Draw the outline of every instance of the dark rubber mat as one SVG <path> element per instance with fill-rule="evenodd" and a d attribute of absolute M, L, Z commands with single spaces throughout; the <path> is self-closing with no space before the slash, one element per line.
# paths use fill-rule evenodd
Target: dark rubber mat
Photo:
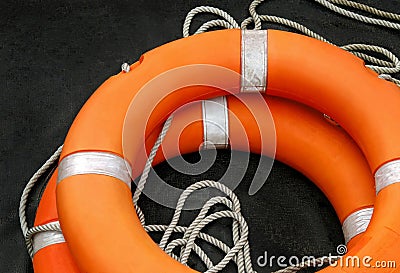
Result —
<path fill-rule="evenodd" d="M 18 205 L 21 192 L 28 179 L 62 142 L 73 119 L 85 101 L 104 80 L 119 71 L 122 62 L 133 63 L 145 51 L 181 37 L 183 20 L 190 9 L 200 5 L 212 5 L 228 11 L 239 22 L 248 16 L 247 8 L 251 1 L 180 0 L 176 1 L 68 1 L 0 1 L 0 166 L 0 199 L 0 271 L 10 273 L 32 272 L 32 267 L 26 251 L 18 220 Z M 335 252 L 336 246 L 343 242 L 340 225 L 330 204 L 318 189 L 298 172 L 280 163 L 275 164 L 267 182 L 255 196 L 248 196 L 247 192 L 258 157 L 251 154 L 251 162 L 246 170 L 246 174 L 236 191 L 242 203 L 244 215 L 250 226 L 250 239 L 254 261 L 264 254 L 279 256 L 325 255 Z M 337 44 L 364 43 L 381 45 L 400 55 L 398 31 L 363 24 L 336 14 L 312 1 L 300 0 L 268 0 L 257 9 L 260 14 L 272 14 L 296 20 Z M 218 179 L 228 164 L 230 156 L 229 151 L 220 151 L 214 166 L 203 175 L 192 177 L 178 173 L 166 164 L 157 165 L 156 171 L 164 179 L 181 187 L 201 179 Z M 149 223 L 168 223 L 172 211 L 151 203 L 144 197 L 141 201 Z M 394 12 L 400 12 L 400 1 L 365 1 L 361 1 Z M 38 186 L 32 197 L 28 215 L 32 221 L 42 187 Z M 194 19 L 194 27 L 198 27 L 211 16 L 199 16 Z M 209 227 L 210 232 L 223 237 L 223 228 Z M 205 267 L 194 258 L 190 264 L 201 271 Z M 268 266 L 256 266 L 257 272 L 271 272 Z M 193 213 L 186 212 L 184 222 L 193 219 Z M 195 161 L 198 155 L 193 154 L 186 157 L 188 161 Z M 220 225 L 227 226 L 230 222 L 221 220 Z M 221 253 L 210 253 L 218 258 Z M 236 179 L 233 172 L 230 179 Z M 265 27 L 273 27 L 266 23 Z"/>

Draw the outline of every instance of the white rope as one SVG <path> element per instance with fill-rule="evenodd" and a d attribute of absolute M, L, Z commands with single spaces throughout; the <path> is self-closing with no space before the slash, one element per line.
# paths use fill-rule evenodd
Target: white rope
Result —
<path fill-rule="evenodd" d="M 348 1 L 340 0 L 313 0 L 320 4 L 337 13 L 356 20 L 366 23 L 381 26 L 398 30 L 400 30 L 400 24 L 391 22 L 383 19 L 378 19 L 362 15 L 356 13 L 339 7 L 334 4 L 335 3 L 344 5 L 359 9 L 368 12 L 368 13 L 380 16 L 386 18 L 400 21 L 400 15 L 382 11 L 371 7 L 367 8 L 369 6 L 362 4 Z"/>
<path fill-rule="evenodd" d="M 236 197 L 231 193 L 231 197 L 235 203 L 235 208 L 233 204 L 228 198 L 220 196 L 214 197 L 207 201 L 203 207 L 199 214 L 189 227 L 187 232 L 185 234 L 183 239 L 187 240 L 188 244 L 186 248 L 181 250 L 181 262 L 185 264 L 187 263 L 191 249 L 191 246 L 196 238 L 197 237 L 192 234 L 196 234 L 198 225 L 202 222 L 208 213 L 210 208 L 217 204 L 223 204 L 231 210 L 237 212 L 235 213 L 240 213 L 240 204 Z M 235 244 L 239 236 L 238 234 L 234 236 L 235 238 Z M 236 232 L 237 228 L 235 231 Z"/>
<path fill-rule="evenodd" d="M 172 220 L 168 226 L 158 226 L 164 233 L 159 244 L 161 249 L 182 263 L 186 265 L 192 251 L 201 259 L 208 269 L 206 273 L 213 273 L 222 270 L 230 261 L 234 261 L 238 267 L 238 272 L 254 272 L 252 265 L 248 240 L 248 228 L 246 222 L 241 214 L 240 203 L 237 197 L 229 188 L 218 182 L 205 180 L 193 184 L 184 190 L 178 200 Z M 207 242 L 223 250 L 226 254 L 224 258 L 215 266 L 199 246 L 195 244 L 196 239 L 202 239 L 201 230 L 208 224 L 222 218 L 233 218 L 233 224 L 232 230 L 234 246 L 231 248 L 221 245 L 219 240 L 207 234 Z M 171 235 L 175 232 L 186 201 L 190 195 L 196 191 L 205 188 L 215 188 L 228 197 L 220 196 L 214 197 L 207 201 L 196 218 L 189 227 L 184 229 L 182 238 L 173 240 L 169 242 Z M 168 131 L 173 119 L 172 114 L 165 123 L 150 153 L 143 172 L 133 195 L 133 200 L 140 219 L 143 226 L 148 230 L 143 213 L 137 203 L 141 194 L 144 189 L 153 161 L 160 146 Z M 230 209 L 208 215 L 210 209 L 218 204 L 222 204 Z M 171 252 L 177 247 L 181 248 L 179 257 Z"/>
<path fill-rule="evenodd" d="M 142 226 L 145 226 L 145 217 L 142 211 L 138 205 L 137 204 L 138 201 L 147 181 L 150 172 L 152 168 L 152 164 L 155 157 L 160 146 L 161 146 L 162 142 L 166 135 L 167 131 L 168 131 L 171 124 L 172 123 L 173 115 L 170 115 L 164 124 L 162 130 L 157 139 L 149 155 L 149 157 L 145 164 L 145 166 L 143 172 L 137 185 L 132 199 L 138 216 L 141 222 Z"/>
<path fill-rule="evenodd" d="M 239 28 L 238 24 L 233 17 L 226 12 L 220 9 L 214 7 L 206 6 L 200 6 L 191 10 L 187 15 L 184 22 L 183 27 L 183 34 L 184 38 L 189 36 L 189 31 L 191 23 L 193 19 L 197 14 L 202 13 L 210 13 L 215 14 L 221 17 L 225 20 L 217 20 L 219 21 L 223 21 L 225 22 L 220 25 L 216 24 L 213 26 L 221 26 L 227 28 Z M 205 32 L 208 29 L 203 27 Z"/>
<path fill-rule="evenodd" d="M 38 233 L 49 231 L 61 231 L 61 226 L 60 228 L 59 222 L 53 222 L 51 223 L 50 223 L 33 227 L 29 229 L 25 235 L 25 240 L 28 251 L 31 258 L 33 258 L 33 243 L 32 245 L 33 240 L 33 236 Z"/>
<path fill-rule="evenodd" d="M 43 175 L 45 173 L 53 166 L 58 159 L 61 153 L 63 146 L 60 146 L 55 152 L 35 173 L 28 182 L 23 191 L 21 197 L 19 207 L 19 217 L 21 229 L 26 242 L 27 249 L 30 256 L 33 257 L 33 248 L 31 238 L 29 235 L 29 230 L 27 222 L 26 211 L 27 204 L 30 192 L 36 183 Z"/>
<path fill-rule="evenodd" d="M 240 203 L 237 197 L 229 188 L 218 182 L 205 180 L 198 182 L 188 187 L 181 195 L 177 204 L 173 218 L 169 225 L 145 225 L 145 218 L 143 213 L 137 203 L 144 188 L 150 172 L 152 163 L 161 144 L 172 122 L 173 116 L 171 115 L 167 120 L 150 153 L 142 174 L 133 195 L 133 201 L 140 220 L 146 231 L 150 232 L 155 231 L 164 233 L 159 246 L 170 256 L 186 265 L 189 258 L 192 253 L 196 254 L 207 267 L 207 273 L 214 273 L 220 271 L 232 260 L 238 267 L 238 272 L 255 272 L 252 267 L 248 237 L 248 227 L 246 222 L 240 212 Z M 28 229 L 25 215 L 26 205 L 30 191 L 39 178 L 57 161 L 61 152 L 62 145 L 39 170 L 34 175 L 30 180 L 25 188 L 21 198 L 20 213 L 21 228 L 25 238 L 28 251 L 31 257 L 33 257 L 32 237 L 39 232 L 50 231 L 62 231 L 58 222 L 38 226 Z M 197 217 L 189 227 L 178 226 L 178 222 L 186 201 L 189 196 L 194 192 L 204 188 L 213 188 L 217 189 L 226 196 L 220 196 L 214 197 L 207 201 Z M 205 227 L 213 222 L 223 218 L 231 218 L 233 221 L 233 247 L 228 246 L 216 238 L 200 231 Z M 225 253 L 225 257 L 218 263 L 214 265 L 208 256 L 195 242 L 198 238 L 220 249 Z M 228 210 L 219 211 L 208 215 L 210 210 L 217 204 L 221 204 L 227 207 Z M 169 241 L 170 236 L 175 232 L 182 233 L 182 238 Z M 176 256 L 173 252 L 176 247 L 180 248 L 180 256 Z"/>
<path fill-rule="evenodd" d="M 389 74 L 400 73 L 400 62 L 398 57 L 390 51 L 380 46 L 364 44 L 348 44 L 340 47 L 350 52 L 367 62 L 372 64 L 366 66 L 381 75 L 384 74 L 391 76 L 380 77 L 393 82 L 400 86 L 400 81 Z M 375 19 L 352 12 L 336 6 L 334 4 L 338 4 L 358 9 L 383 18 L 400 21 L 400 15 L 380 10 L 366 5 L 351 1 L 341 0 L 313 0 L 338 13 L 353 19 L 363 22 L 400 30 L 400 24 L 391 22 L 383 19 Z M 262 22 L 268 22 L 286 26 L 296 30 L 306 35 L 331 44 L 333 43 L 301 24 L 285 18 L 269 15 L 259 15 L 256 11 L 257 6 L 266 0 L 255 0 L 250 4 L 249 11 L 251 16 L 247 18 L 241 23 L 240 28 L 245 30 L 252 23 L 254 23 L 254 29 L 260 30 L 262 26 Z M 198 34 L 207 31 L 212 27 L 237 28 L 239 24 L 226 12 L 217 8 L 208 6 L 204 6 L 191 10 L 185 20 L 183 26 L 183 36 L 186 37 L 190 36 L 189 30 L 194 16 L 200 13 L 209 13 L 214 14 L 224 19 L 214 20 L 205 23 L 193 34 Z M 385 57 L 390 61 L 383 60 L 369 55 L 363 52 L 379 53 Z M 218 10 L 218 12 L 213 11 Z"/>
<path fill-rule="evenodd" d="M 365 65 L 379 74 L 379 78 L 394 82 L 400 87 L 400 81 L 389 74 L 395 74 L 400 72 L 400 62 L 398 57 L 390 51 L 380 46 L 364 44 L 348 44 L 340 47 L 350 52 L 372 65 Z M 363 22 L 400 30 L 400 24 L 381 19 L 377 19 L 365 16 L 346 10 L 335 5 L 335 3 L 364 11 L 368 13 L 389 19 L 400 21 L 400 15 L 380 10 L 366 5 L 351 1 L 341 0 L 315 0 L 315 1 L 340 14 Z M 306 35 L 328 43 L 333 44 L 322 36 L 314 32 L 301 24 L 285 18 L 269 15 L 259 15 L 256 11 L 257 6 L 266 0 L 254 0 L 249 7 L 250 17 L 246 18 L 241 24 L 240 29 L 246 29 L 252 23 L 254 23 L 254 29 L 259 30 L 262 28 L 262 22 L 270 22 L 286 26 L 296 30 Z M 214 27 L 233 28 L 239 28 L 238 22 L 226 12 L 218 8 L 207 6 L 201 6 L 190 11 L 185 19 L 183 26 L 183 36 L 187 38 L 190 34 L 190 28 L 193 18 L 200 13 L 211 13 L 223 18 L 209 21 L 203 24 L 196 30 L 194 34 L 200 34 Z M 289 273 L 296 272 L 311 266 L 315 266 L 333 262 L 337 259 L 322 257 L 313 261 L 309 261 L 277 271 L 275 273 Z M 179 201 L 176 212 L 170 225 L 165 232 L 160 244 L 161 247 L 165 246 L 167 240 L 178 221 L 180 211 L 178 207 L 183 206 Z M 243 253 L 246 258 L 246 270 L 242 271 L 243 269 L 242 263 L 237 263 L 240 272 L 252 272 L 252 263 L 250 257 L 250 248 L 248 242 L 245 243 Z M 194 241 L 193 236 L 191 240 L 184 236 L 184 239 L 188 239 L 187 244 L 187 250 L 181 253 L 181 262 L 186 263 L 187 259 L 187 253 L 191 250 L 191 246 Z M 204 213 L 202 210 L 189 229 L 195 229 L 201 221 Z M 384 60 L 367 54 L 365 52 L 377 53 L 386 57 L 389 61 Z M 208 210 L 208 205 L 214 202 L 227 202 L 217 199 L 212 199 L 202 208 Z M 229 203 L 225 203 L 231 210 L 235 211 L 235 208 Z M 238 257 L 244 257 L 239 255 Z"/>
<path fill-rule="evenodd" d="M 381 10 L 364 4 L 348 0 L 329 0 L 329 2 L 333 2 L 332 3 L 341 5 L 354 8 L 359 10 L 364 11 L 376 16 L 383 17 L 388 19 L 400 21 L 400 15 L 398 14 L 393 13 Z"/>
<path fill-rule="evenodd" d="M 146 225 L 144 215 L 137 203 L 146 183 L 155 156 L 172 122 L 172 116 L 170 116 L 165 123 L 161 132 L 152 149 L 134 193 L 133 200 L 139 219 L 147 232 L 164 232 L 159 246 L 167 252 L 170 256 L 186 265 L 192 253 L 196 254 L 207 267 L 207 273 L 214 273 L 220 271 L 231 261 L 237 264 L 239 273 L 250 273 L 254 272 L 250 255 L 250 249 L 248 239 L 248 226 L 241 212 L 239 200 L 231 190 L 218 182 L 206 180 L 198 182 L 188 187 L 180 196 L 172 219 L 169 225 Z M 257 6 L 265 0 L 255 0 L 250 4 L 249 11 L 251 16 L 243 21 L 240 26 L 227 12 L 217 8 L 206 6 L 197 7 L 189 12 L 185 19 L 183 27 L 183 37 L 189 36 L 189 29 L 194 17 L 200 13 L 211 13 L 223 18 L 209 21 L 201 25 L 195 34 L 203 33 L 213 27 L 234 28 L 246 29 L 253 21 L 256 29 L 261 29 L 263 22 L 270 22 L 290 27 L 306 35 L 328 43 L 332 43 L 301 24 L 288 19 L 270 15 L 259 15 L 256 11 Z M 379 73 L 380 78 L 394 82 L 400 86 L 400 81 L 391 75 L 400 72 L 400 61 L 392 52 L 379 46 L 360 44 L 351 44 L 340 47 L 373 64 L 366 66 Z M 31 257 L 33 256 L 32 236 L 42 231 L 61 231 L 59 222 L 28 228 L 26 217 L 26 207 L 29 194 L 35 184 L 44 173 L 58 160 L 62 147 L 61 145 L 58 149 L 32 177 L 27 184 L 21 196 L 19 211 L 21 229 L 25 238 L 28 251 Z M 381 19 L 377 19 L 358 14 L 339 7 L 334 4 L 351 7 L 383 18 L 400 21 L 400 15 L 380 10 L 357 2 L 342 0 L 313 0 L 336 12 L 359 21 L 400 30 L 400 24 Z M 207 187 L 218 189 L 224 196 L 214 197 L 207 201 L 196 218 L 189 227 L 180 226 L 178 223 L 187 198 L 194 192 Z M 233 220 L 232 233 L 234 246 L 230 247 L 218 239 L 201 231 L 204 227 L 221 218 L 229 218 Z M 215 246 L 225 253 L 225 257 L 215 265 L 202 249 L 194 242 L 198 239 Z M 329 261 L 325 258 L 318 258 L 315 263 L 309 262 L 277 271 L 277 273 L 286 273 L 295 272 L 307 267 Z M 210 209 L 219 203 L 228 209 L 209 214 Z M 385 56 L 389 61 L 383 60 L 369 55 L 364 52 L 378 53 Z M 170 241 L 170 238 L 173 233 L 180 233 L 183 237 Z M 179 257 L 173 253 L 176 248 L 181 248 Z"/>

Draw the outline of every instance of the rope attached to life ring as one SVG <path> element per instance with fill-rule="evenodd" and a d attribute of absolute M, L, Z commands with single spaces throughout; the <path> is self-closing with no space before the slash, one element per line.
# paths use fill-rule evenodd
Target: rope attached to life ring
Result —
<path fill-rule="evenodd" d="M 247 29 L 250 24 L 254 22 L 254 29 L 261 30 L 263 22 L 273 23 L 291 28 L 303 34 L 328 43 L 334 44 L 305 26 L 292 20 L 272 15 L 261 15 L 257 13 L 256 8 L 266 0 L 254 0 L 249 7 L 250 17 L 247 18 L 240 24 L 228 13 L 218 8 L 207 6 L 196 7 L 189 12 L 186 17 L 183 26 L 183 36 L 186 37 L 190 36 L 190 27 L 194 17 L 201 13 L 208 13 L 216 15 L 223 19 L 211 20 L 203 24 L 196 30 L 194 34 L 202 33 L 214 27 L 219 27 L 231 29 L 236 28 Z M 397 30 L 400 30 L 400 15 L 380 10 L 367 5 L 351 1 L 343 0 L 313 0 L 316 2 L 330 9 L 335 12 L 347 17 L 366 23 L 385 27 Z M 365 66 L 380 74 L 382 78 L 393 82 L 400 86 L 400 80 L 389 74 L 400 73 L 400 61 L 397 56 L 387 49 L 376 45 L 362 44 L 347 44 L 339 47 L 348 51 L 367 62 L 372 63 Z M 359 14 L 345 9 L 335 5 L 336 4 L 351 7 L 385 19 L 377 19 Z M 382 55 L 390 61 L 387 61 L 364 53 L 369 52 Z M 393 24 L 389 19 L 398 22 Z"/>
<path fill-rule="evenodd" d="M 147 232 L 164 232 L 159 245 L 168 255 L 186 265 L 191 254 L 195 253 L 207 267 L 207 273 L 215 273 L 221 271 L 231 260 L 236 264 L 240 273 L 254 273 L 250 253 L 250 248 L 248 240 L 248 226 L 241 212 L 240 203 L 236 195 L 228 188 L 219 182 L 207 180 L 195 183 L 187 188 L 180 197 L 172 219 L 169 225 L 146 225 L 145 216 L 137 203 L 144 188 L 150 172 L 153 160 L 171 124 L 173 118 L 171 115 L 165 123 L 161 132 L 151 151 L 142 174 L 133 195 L 133 202 L 140 220 Z M 303 25 L 285 18 L 269 15 L 259 15 L 255 9 L 265 0 L 254 0 L 249 7 L 250 17 L 246 18 L 240 25 L 229 13 L 215 7 L 205 6 L 196 7 L 187 14 L 183 26 L 183 37 L 189 36 L 190 26 L 194 17 L 200 13 L 211 13 L 223 18 L 209 21 L 200 26 L 194 34 L 201 33 L 215 27 L 247 29 L 250 24 L 254 23 L 256 29 L 261 29 L 263 22 L 270 22 L 290 27 L 306 35 L 328 43 L 332 43 Z M 400 15 L 380 10 L 361 3 L 344 0 L 313 0 L 335 12 L 362 22 L 394 29 L 400 31 Z M 395 83 L 400 86 L 400 80 L 395 78 L 391 74 L 400 73 L 400 59 L 390 51 L 380 46 L 361 44 L 348 44 L 340 47 L 370 63 L 367 67 L 379 73 L 381 78 Z M 60 224 L 56 222 L 34 227 L 28 228 L 26 213 L 26 208 L 30 191 L 45 172 L 58 161 L 63 146 L 61 146 L 32 177 L 27 184 L 22 194 L 20 203 L 19 212 L 21 227 L 29 254 L 33 258 L 32 236 L 42 231 L 61 231 Z M 214 197 L 207 201 L 194 221 L 187 227 L 178 224 L 185 202 L 192 192 L 206 187 L 218 189 L 224 196 Z M 232 247 L 212 236 L 203 232 L 203 228 L 212 222 L 222 218 L 233 218 L 232 234 L 234 243 Z M 225 253 L 225 257 L 215 265 L 203 250 L 196 243 L 197 238 L 216 247 Z M 277 271 L 276 273 L 289 273 L 298 271 L 307 267 L 333 262 L 332 259 L 321 258 L 310 262 L 301 264 Z M 362 15 L 345 9 L 339 6 L 350 7 L 385 19 L 378 19 Z M 226 209 L 210 214 L 209 210 L 219 203 Z M 378 58 L 364 52 L 378 53 L 386 57 L 389 61 Z M 170 240 L 172 233 L 182 234 L 179 239 Z M 174 254 L 175 248 L 180 248 L 180 256 Z"/>

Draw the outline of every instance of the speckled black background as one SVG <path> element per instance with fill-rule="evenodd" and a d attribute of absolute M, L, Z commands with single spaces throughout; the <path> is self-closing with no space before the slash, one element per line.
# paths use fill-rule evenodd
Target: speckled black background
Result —
<path fill-rule="evenodd" d="M 85 101 L 104 80 L 119 71 L 122 61 L 134 62 L 145 51 L 181 37 L 183 19 L 189 10 L 199 5 L 212 5 L 228 11 L 239 21 L 248 16 L 247 7 L 251 1 L 212 1 L 208 0 L 152 1 L 51 1 L 47 0 L 35 1 L 0 1 L 0 183 L 0 271 L 10 273 L 33 272 L 25 249 L 18 221 L 18 203 L 21 192 L 27 180 L 63 140 L 73 119 Z M 250 226 L 250 239 L 255 259 L 266 251 L 273 255 L 321 255 L 335 252 L 335 247 L 343 241 L 339 223 L 331 206 L 318 189 L 299 173 L 277 162 L 264 188 L 252 198 L 247 195 L 247 188 L 259 156 L 253 155 L 245 178 L 236 191 L 243 203 L 243 212 Z M 302 23 L 338 44 L 361 42 L 383 45 L 400 55 L 400 32 L 379 27 L 365 25 L 333 13 L 312 1 L 292 0 L 272 0 L 259 6 L 258 13 L 266 13 L 290 18 Z M 181 186 L 191 183 L 200 178 L 219 179 L 228 163 L 230 153 L 225 151 L 218 154 L 218 162 L 206 173 L 200 177 L 188 177 L 175 172 L 164 163 L 155 169 L 164 178 Z M 144 200 L 142 206 L 146 209 L 148 222 L 167 223 L 172 212 Z M 395 12 L 400 12 L 400 1 L 364 1 L 363 3 L 371 4 Z M 31 219 L 42 187 L 37 187 L 31 200 L 34 204 L 29 210 Z M 201 16 L 195 19 L 194 25 L 198 26 L 211 17 Z M 223 237 L 222 228 L 210 227 L 211 232 Z M 202 265 L 194 260 L 190 263 L 202 271 Z M 269 272 L 270 268 L 255 268 L 260 272 Z M 197 154 L 186 157 L 190 161 L 196 160 Z M 188 213 L 185 217 L 188 222 L 192 215 Z"/>

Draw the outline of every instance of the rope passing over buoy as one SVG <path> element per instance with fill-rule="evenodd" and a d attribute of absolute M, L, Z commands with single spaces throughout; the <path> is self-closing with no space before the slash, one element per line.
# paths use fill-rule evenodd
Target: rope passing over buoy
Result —
<path fill-rule="evenodd" d="M 240 202 L 229 187 L 214 181 L 200 181 L 183 190 L 177 200 L 175 213 L 169 225 L 146 225 L 145 217 L 137 202 L 145 187 L 151 166 L 175 156 L 205 148 L 229 148 L 274 157 L 300 171 L 316 184 L 330 200 L 342 224 L 343 232 L 349 252 L 346 257 L 370 257 L 375 260 L 400 262 L 400 220 L 394 216 L 400 214 L 400 144 L 400 126 L 397 121 L 400 116 L 400 81 L 391 75 L 400 72 L 400 61 L 393 53 L 379 46 L 354 44 L 338 47 L 300 24 L 280 17 L 258 14 L 255 9 L 264 0 L 254 0 L 250 6 L 250 16 L 240 26 L 228 13 L 213 7 L 197 7 L 189 13 L 184 24 L 184 38 L 162 46 L 144 54 L 139 61 L 131 65 L 124 63 L 119 74 L 107 80 L 85 104 L 70 129 L 61 154 L 61 147 L 32 178 L 24 190 L 20 206 L 21 225 L 36 272 L 48 273 L 53 272 L 196 272 L 186 266 L 190 253 L 195 253 L 208 268 L 207 273 L 220 272 L 231 260 L 237 264 L 239 272 L 254 272 L 250 255 L 247 224 L 241 213 Z M 317 0 L 315 1 L 340 14 L 363 22 L 399 30 L 400 16 L 351 1 Z M 28 230 L 25 213 L 27 197 L 35 182 L 60 157 L 59 165 L 50 180 L 39 206 L 34 227 Z M 215 188 L 227 196 L 218 196 L 206 201 L 195 221 L 188 228 L 177 224 L 190 194 L 207 187 Z M 233 247 L 203 232 L 202 228 L 220 218 L 233 218 Z M 200 12 L 213 12 L 225 20 L 212 20 L 202 25 L 194 34 L 199 34 L 212 27 L 239 28 L 243 30 L 225 30 L 188 37 L 191 20 Z M 215 265 L 195 241 L 199 238 L 215 246 L 227 255 Z M 399 268 L 368 268 L 365 264 L 354 268 L 328 267 L 323 272 L 400 272 Z M 315 39 L 281 31 L 261 30 L 261 24 L 265 21 L 287 25 Z M 373 18 L 342 9 L 340 4 L 394 21 Z M 146 232 L 164 232 L 158 247 Z M 223 204 L 229 209 L 208 215 L 209 209 L 216 204 Z M 139 176 L 139 181 L 131 199 L 131 180 Z M 309 265 L 302 264 L 278 272 L 293 272 Z M 256 192 L 263 184 L 252 183 L 249 192 Z M 174 232 L 182 233 L 182 239 L 169 240 Z M 365 53 L 374 52 L 385 56 L 389 61 Z M 255 30 L 245 29 L 254 21 Z M 180 248 L 180 256 L 173 253 L 176 248 Z M 179 107 L 201 99 L 189 106 Z M 370 63 L 365 65 L 358 57 Z M 301 52 L 313 52 L 306 56 Z M 164 153 L 157 153 L 160 147 Z"/>
<path fill-rule="evenodd" d="M 231 87 L 229 93 L 238 94 L 242 88 L 243 81 L 219 75 L 204 75 L 193 66 L 199 63 L 222 67 L 238 73 L 244 64 L 241 58 L 241 31 L 226 30 L 202 34 L 173 42 L 144 54 L 141 63 L 132 65 L 129 73 L 118 75 L 101 86 L 81 110 L 67 136 L 61 157 L 61 162 L 74 154 L 100 151 L 115 154 L 129 162 L 136 162 L 135 155 L 140 152 L 138 148 L 143 141 L 143 129 L 151 133 L 158 125 L 160 118 L 165 120 L 169 113 L 182 105 L 195 99 L 206 99 L 226 94 L 228 92 L 210 86 L 188 85 L 187 77 L 202 79 L 206 76 L 212 82 Z M 279 31 L 268 30 L 268 87 L 268 94 L 298 101 L 327 114 L 340 124 L 356 141 L 364 152 L 372 170 L 376 171 L 382 164 L 400 158 L 399 138 L 400 126 L 396 126 L 400 111 L 400 94 L 397 86 L 378 78 L 377 74 L 367 70 L 359 59 L 336 47 L 300 35 Z M 125 272 L 130 268 L 143 272 L 189 272 L 188 268 L 170 258 L 153 243 L 141 226 L 131 201 L 129 187 L 114 177 L 96 174 L 66 176 L 57 184 L 57 207 L 63 232 L 78 266 L 84 271 L 95 272 L 101 269 L 106 271 Z M 388 221 L 385 213 L 377 208 L 372 221 L 374 229 L 368 230 L 359 243 L 363 245 L 355 254 L 363 256 L 370 255 L 382 259 L 397 260 L 400 247 L 396 233 L 400 226 L 392 221 Z M 186 87 L 173 91 L 165 89 L 151 95 L 140 93 L 144 86 L 151 88 L 158 76 L 179 66 L 189 70 L 174 70 L 187 75 L 180 78 Z M 400 209 L 397 198 L 390 197 L 397 192 L 399 184 L 392 184 L 380 192 L 376 201 L 376 207 L 387 206 Z M 128 131 L 131 142 L 125 151 L 121 141 L 123 129 Z M 135 110 L 128 119 L 135 129 L 123 123 L 132 102 Z M 157 105 L 156 115 L 149 116 L 149 120 L 141 120 L 150 113 L 149 105 Z M 326 80 L 328 74 L 343 80 L 333 85 Z M 363 127 L 358 126 L 359 116 L 366 120 Z M 98 248 L 95 238 L 102 238 L 102 245 Z M 313 52 L 313 56 L 304 56 L 299 52 Z M 153 65 L 159 58 L 164 60 L 162 64 Z M 89 213 L 96 210 L 101 211 L 101 215 Z M 337 272 L 342 270 L 338 268 L 328 268 Z M 168 57 L 179 54 L 179 59 Z M 118 91 L 112 87 L 118 82 Z M 370 108 L 378 109 L 372 115 Z M 66 171 L 59 169 L 59 175 Z M 168 96 L 169 100 L 159 100 Z M 92 113 L 96 113 L 95 123 Z M 213 49 L 208 50 L 210 43 Z"/>
<path fill-rule="evenodd" d="M 349 242 L 349 250 L 360 239 L 359 235 L 365 231 L 367 225 L 362 228 L 358 227 L 359 219 L 353 215 L 358 211 L 363 211 L 365 207 L 372 207 L 374 200 L 373 180 L 366 162 L 360 150 L 343 130 L 326 121 L 322 114 L 297 103 L 265 96 L 275 122 L 277 138 L 281 140 L 277 142 L 276 158 L 297 169 L 309 177 L 327 196 L 333 205 L 343 225 L 344 233 Z M 204 108 L 193 105 L 189 108 L 185 108 L 175 113 L 173 120 L 163 141 L 163 153 L 158 153 L 152 164 L 157 164 L 180 153 L 187 153 L 195 151 L 206 138 L 204 128 L 189 121 L 202 119 Z M 262 104 L 257 98 L 248 95 L 240 98 L 228 97 L 224 100 L 229 108 L 227 120 L 233 130 L 230 134 L 232 148 L 237 148 L 243 145 L 237 141 L 234 136 L 240 129 L 239 123 L 246 123 L 245 127 L 249 141 L 251 151 L 271 155 L 269 143 L 259 143 L 261 139 L 272 142 L 270 138 L 260 138 L 261 129 L 267 129 L 272 125 L 255 123 L 254 115 L 265 116 Z M 64 261 L 60 261 L 59 251 L 51 251 L 52 246 L 35 254 L 33 261 L 36 269 L 40 272 L 47 272 L 65 267 L 65 272 L 71 272 L 70 266 L 74 263 L 70 255 L 62 255 Z M 38 210 L 35 225 L 40 225 L 47 222 L 51 219 L 58 219 L 55 197 L 56 172 L 52 177 L 45 192 Z M 165 231 L 169 226 L 147 226 L 142 222 L 147 231 Z M 146 141 L 149 148 L 158 136 L 155 131 Z M 209 238 L 206 234 L 200 233 L 200 239 L 215 243 L 219 240 Z M 227 253 L 231 249 L 218 242 L 216 246 Z M 48 265 L 48 259 L 57 261 L 56 269 Z M 185 232 L 184 227 L 176 226 L 172 230 Z M 179 148 L 173 144 L 180 133 Z M 331 166 L 330 172 L 326 170 L 326 166 Z M 57 244 L 58 250 L 63 247 Z M 250 106 L 252 110 L 248 109 L 245 105 Z M 240 120 L 235 119 L 236 115 Z M 303 159 L 298 163 L 299 158 Z M 322 154 L 331 156 L 321 156 Z"/>

